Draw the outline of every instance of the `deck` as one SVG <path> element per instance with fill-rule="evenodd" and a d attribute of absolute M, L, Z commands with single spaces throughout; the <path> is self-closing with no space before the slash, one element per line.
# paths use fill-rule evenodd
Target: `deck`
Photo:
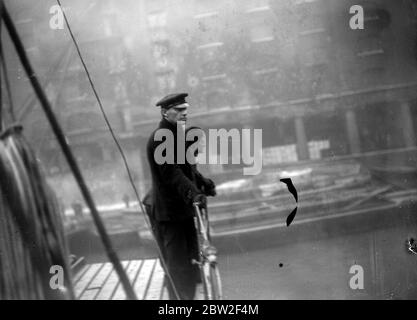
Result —
<path fill-rule="evenodd" d="M 126 296 L 122 286 L 112 264 L 109 262 L 103 263 L 87 264 L 78 272 L 74 276 L 73 281 L 76 298 L 80 300 L 125 300 Z M 167 289 L 164 283 L 164 272 L 159 259 L 146 259 L 142 260 L 133 260 L 121 262 L 139 300 L 165 300 L 169 299 Z M 196 299 L 201 300 L 203 296 L 201 290 L 197 287 Z"/>

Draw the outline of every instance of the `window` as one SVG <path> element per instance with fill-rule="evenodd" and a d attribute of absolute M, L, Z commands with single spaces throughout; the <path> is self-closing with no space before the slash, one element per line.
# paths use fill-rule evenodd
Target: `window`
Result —
<path fill-rule="evenodd" d="M 68 132 L 77 131 L 87 131 L 105 126 L 104 125 L 103 119 L 97 114 L 93 112 L 78 112 L 74 113 L 67 117 L 67 128 Z"/>
<path fill-rule="evenodd" d="M 250 31 L 250 37 L 251 41 L 255 43 L 271 41 L 274 40 L 273 30 L 272 26 L 266 24 L 264 25 L 260 24 L 252 27 Z"/>
<path fill-rule="evenodd" d="M 382 67 L 368 67 L 364 70 L 361 72 L 361 76 L 362 82 L 365 85 L 374 85 L 381 82 L 381 81 L 385 75 L 385 68 L 381 66 Z"/>
<path fill-rule="evenodd" d="M 220 37 L 222 33 L 222 25 L 219 17 L 219 13 L 215 11 L 211 12 L 208 12 L 195 15 L 194 17 L 196 28 L 200 32 L 198 39 L 202 45 L 209 43 L 218 42 L 220 41 Z"/>
<path fill-rule="evenodd" d="M 152 45 L 152 54 L 155 60 L 160 59 L 168 55 L 170 50 L 170 44 L 168 40 L 162 40 L 160 41 L 155 41 Z"/>
<path fill-rule="evenodd" d="M 303 64 L 307 66 L 312 66 L 316 65 L 327 64 L 328 60 L 328 52 L 330 36 L 329 35 L 324 27 L 318 27 L 316 28 L 308 29 L 304 29 L 298 33 L 298 49 L 300 53 L 299 56 Z"/>
<path fill-rule="evenodd" d="M 224 43 L 220 42 L 213 42 L 211 43 L 204 44 L 198 47 L 197 46 L 198 51 L 198 55 L 201 62 L 205 63 L 210 61 L 217 60 L 224 57 L 224 54 L 222 48 Z"/>
<path fill-rule="evenodd" d="M 361 70 L 361 80 L 363 84 L 367 85 L 379 82 L 382 78 L 385 68 L 386 57 L 384 49 L 382 45 L 382 41 L 378 35 L 371 35 L 358 39 L 358 43 L 356 49 L 356 54 L 358 59 L 359 65 L 359 70 Z"/>
<path fill-rule="evenodd" d="M 157 12 L 153 13 L 149 13 L 148 16 L 148 23 L 149 27 L 153 29 L 156 28 L 162 28 L 166 27 L 167 23 L 167 13 L 165 12 Z"/>
<path fill-rule="evenodd" d="M 368 30 L 368 32 L 377 33 L 381 32 L 383 29 L 388 27 L 391 21 L 391 17 L 388 11 L 384 9 L 374 7 L 370 5 L 365 5 L 364 8 L 365 17 L 364 18 L 364 30 Z"/>
<path fill-rule="evenodd" d="M 229 106 L 228 99 L 228 95 L 226 90 L 221 87 L 216 89 L 212 88 L 208 88 L 208 89 L 205 94 L 206 104 L 209 109 L 215 109 L 224 108 L 228 106 Z"/>
<path fill-rule="evenodd" d="M 161 92 L 167 92 L 167 91 L 175 89 L 176 85 L 176 78 L 174 72 L 171 70 L 164 72 L 159 72 L 156 76 L 157 81 L 158 89 Z"/>
<path fill-rule="evenodd" d="M 210 42 L 197 47 L 198 58 L 200 62 L 199 63 L 199 67 L 201 78 L 205 86 L 211 86 L 219 81 L 223 82 L 226 77 L 226 73 L 227 68 L 225 58 L 224 47 L 222 42 Z"/>
<path fill-rule="evenodd" d="M 252 7 L 246 11 L 248 22 L 249 23 L 250 37 L 251 41 L 255 43 L 267 41 L 272 41 L 274 38 L 273 24 L 272 17 L 272 11 L 268 5 L 263 5 L 256 7 Z"/>
<path fill-rule="evenodd" d="M 363 37 L 358 39 L 357 50 L 357 55 L 360 57 L 366 57 L 366 56 L 382 54 L 384 53 L 384 51 L 380 37 L 373 36 L 369 36 L 367 37 Z"/>
<path fill-rule="evenodd" d="M 298 3 L 298 5 L 296 8 L 298 16 L 298 25 L 299 31 L 315 30 L 316 29 L 325 28 L 325 23 L 326 19 L 324 17 L 324 13 L 326 12 L 326 8 L 322 5 L 321 1 L 303 1 Z"/>
<path fill-rule="evenodd" d="M 309 50 L 304 51 L 301 55 L 300 55 L 305 66 L 311 67 L 316 66 L 322 65 L 326 65 L 328 61 L 328 55 L 327 48 L 321 47 L 314 47 Z"/>
<path fill-rule="evenodd" d="M 392 149 L 402 147 L 404 143 L 401 128 L 402 128 L 401 121 L 401 114 L 396 106 L 381 102 L 376 104 L 365 106 L 357 110 L 357 119 L 360 138 L 361 139 L 362 151 L 371 151 L 387 149 Z"/>
<path fill-rule="evenodd" d="M 306 134 L 308 140 L 308 144 L 310 159 L 318 159 L 340 155 L 348 154 L 349 150 L 348 140 L 344 114 L 342 113 L 321 113 L 314 115 L 308 116 L 304 118 L 304 122 Z"/>
<path fill-rule="evenodd" d="M 158 11 L 160 12 L 156 12 L 150 13 L 148 15 L 148 24 L 150 31 L 150 36 L 152 41 L 155 42 L 162 41 L 166 41 L 168 37 L 167 30 L 166 32 L 167 20 L 167 13 L 162 11 Z"/>
<path fill-rule="evenodd" d="M 255 89 L 254 93 L 257 99 L 259 104 L 265 104 L 273 102 L 280 98 L 280 94 L 282 87 L 283 81 L 280 81 L 280 75 L 277 68 L 258 70 L 254 72 L 254 83 L 253 88 Z"/>

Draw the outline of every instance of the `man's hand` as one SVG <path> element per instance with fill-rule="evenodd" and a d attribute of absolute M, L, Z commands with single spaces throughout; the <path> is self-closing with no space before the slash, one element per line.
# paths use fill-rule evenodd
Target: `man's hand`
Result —
<path fill-rule="evenodd" d="M 203 194 L 197 194 L 193 199 L 193 203 L 197 203 L 200 208 L 206 208 L 207 206 L 207 200 L 205 195 Z"/>
<path fill-rule="evenodd" d="M 216 196 L 216 191 L 215 189 L 216 187 L 214 183 L 211 179 L 205 179 L 204 182 L 204 190 L 206 195 L 209 196 Z"/>

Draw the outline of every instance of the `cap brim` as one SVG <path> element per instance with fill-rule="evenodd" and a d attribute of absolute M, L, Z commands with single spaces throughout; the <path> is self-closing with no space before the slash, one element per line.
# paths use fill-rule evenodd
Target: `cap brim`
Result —
<path fill-rule="evenodd" d="M 188 103 L 184 103 L 177 105 L 172 107 L 172 108 L 177 109 L 186 109 L 190 106 L 189 105 Z"/>

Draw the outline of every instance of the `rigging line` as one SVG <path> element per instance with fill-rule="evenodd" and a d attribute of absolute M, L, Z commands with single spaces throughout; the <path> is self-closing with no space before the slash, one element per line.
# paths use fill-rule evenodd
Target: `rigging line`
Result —
<path fill-rule="evenodd" d="M 36 103 L 36 97 L 33 96 L 29 94 L 25 100 L 21 105 L 19 108 L 17 116 L 18 121 L 21 122 L 30 114 Z M 43 81 L 42 85 L 43 87 L 47 87 L 51 81 L 49 79 L 54 76 L 53 75 L 65 58 L 71 55 L 70 47 L 68 45 L 62 52 L 62 53 L 57 60 L 58 60 L 53 66 L 48 69 L 44 77 L 48 80 Z"/>
<path fill-rule="evenodd" d="M 94 200 L 81 173 L 80 169 L 70 148 L 68 142 L 60 125 L 54 113 L 47 97 L 26 54 L 25 49 L 14 24 L 5 6 L 3 7 L 2 18 L 4 19 L 5 25 L 24 69 L 38 98 L 53 131 L 70 167 L 72 172 L 86 203 L 90 210 L 91 215 L 98 231 L 106 253 L 109 259 L 113 264 L 115 270 L 125 291 L 128 298 L 135 301 L 137 298 L 135 293 L 113 247 L 100 216 L 95 205 Z"/>
<path fill-rule="evenodd" d="M 2 115 L 3 97 L 3 89 L 2 84 L 1 69 L 0 71 L 0 133 L 2 132 L 3 128 L 3 119 Z M 2 43 L 1 34 L 2 36 L 2 16 L 3 4 L 3 0 L 0 0 L 0 43 Z M 1 293 L 0 295 L 1 297 Z"/>
<path fill-rule="evenodd" d="M 129 167 L 125 155 L 115 134 L 105 112 L 100 98 L 99 97 L 87 67 L 83 58 L 77 42 L 74 36 L 65 13 L 62 7 L 60 0 L 56 0 L 61 9 L 67 27 L 76 49 L 78 55 L 85 71 L 95 97 L 97 101 L 104 119 L 112 137 L 116 145 L 121 156 L 131 184 L 140 207 L 149 230 L 153 231 L 150 225 L 149 221 L 142 204 L 139 193 L 136 187 Z M 157 241 L 155 240 L 157 244 L 158 251 L 160 258 L 162 264 L 173 289 L 174 293 L 178 300 L 180 300 L 180 297 L 170 274 L 169 274 L 167 266 L 162 254 L 162 251 Z"/>
<path fill-rule="evenodd" d="M 0 132 L 4 131 L 3 130 L 3 88 L 1 80 L 1 69 L 0 72 Z M 2 16 L 3 10 L 3 4 L 4 6 L 3 0 L 0 0 L 0 44 L 2 44 L 3 43 L 1 37 L 2 33 L 1 33 L 3 22 L 3 14 Z M 2 56 L 0 58 L 3 58 L 3 54 Z M 1 65 L 0 68 L 2 68 Z"/>
<path fill-rule="evenodd" d="M 69 50 L 73 47 L 70 41 L 62 48 L 60 55 L 54 65 L 50 67 L 47 71 L 45 75 L 46 80 L 42 84 L 43 87 L 46 87 L 51 81 L 50 79 L 52 74 L 54 74 L 59 67 L 61 63 L 63 63 L 65 59 L 69 59 L 72 55 L 72 50 Z M 35 105 L 36 101 L 36 97 L 33 97 L 29 94 L 23 103 L 22 102 L 22 107 L 18 109 L 17 120 L 22 123 L 23 121 L 32 111 Z M 86 15 L 96 6 L 97 2 L 92 2 L 83 12 L 80 16 L 77 17 L 77 22 L 81 20 Z M 68 60 L 66 63 L 70 64 L 72 60 Z"/>
<path fill-rule="evenodd" d="M 16 122 L 15 112 L 13 100 L 11 92 L 10 84 L 7 70 L 5 60 L 5 58 L 2 41 L 0 41 L 0 59 L 1 67 L 3 71 L 4 82 L 9 104 L 9 112 L 13 123 Z M 3 10 L 4 10 L 3 5 L 4 4 L 1 4 L 2 8 L 0 10 L 0 15 Z"/>

